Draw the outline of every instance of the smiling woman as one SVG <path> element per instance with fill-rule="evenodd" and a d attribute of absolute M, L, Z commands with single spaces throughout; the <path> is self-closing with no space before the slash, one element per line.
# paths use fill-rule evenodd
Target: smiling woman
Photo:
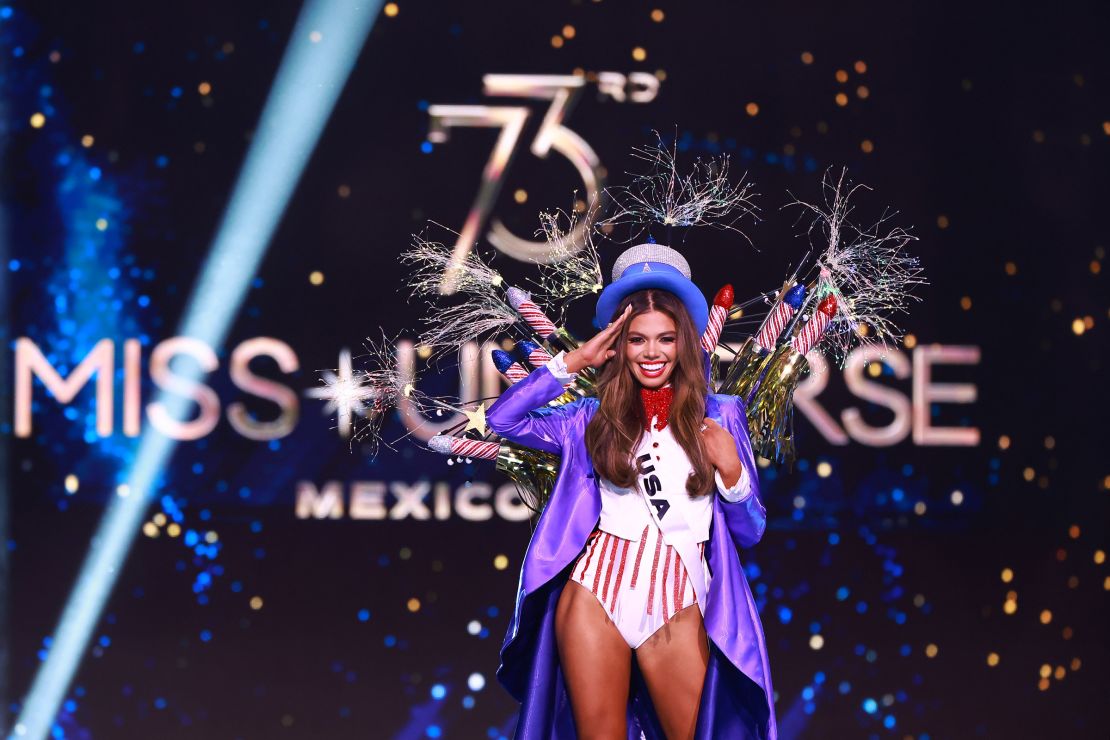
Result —
<path fill-rule="evenodd" d="M 710 394 L 700 336 L 709 318 L 705 298 L 691 281 L 689 266 L 678 251 L 653 243 L 630 248 L 616 260 L 612 283 L 599 296 L 596 323 L 607 327 L 576 349 L 558 355 L 506 391 L 486 414 L 490 428 L 514 443 L 562 453 L 560 471 L 525 558 L 515 614 L 504 646 L 498 678 L 522 704 L 517 737 L 626 737 L 631 736 L 773 738 L 776 734 L 768 661 L 756 609 L 736 549 L 758 543 L 767 524 L 743 409 L 736 398 Z M 587 367 L 597 368 L 597 396 L 553 408 L 546 404 Z"/>
<path fill-rule="evenodd" d="M 603 366 L 598 381 L 599 409 L 587 430 L 586 440 L 599 474 L 623 486 L 633 486 L 634 472 L 628 455 L 649 421 L 644 410 L 643 390 L 650 391 L 670 387 L 669 395 L 673 397 L 671 423 L 675 437 L 687 451 L 693 472 L 685 486 L 692 495 L 704 494 L 712 484 L 713 470 L 702 448 L 699 433 L 705 414 L 705 395 L 708 391 L 697 331 L 694 327 L 689 312 L 675 294 L 655 288 L 630 293 L 619 303 L 615 317 L 627 316 L 615 345 L 624 348 L 618 360 Z M 573 351 L 568 357 L 568 368 L 579 364 Z"/>

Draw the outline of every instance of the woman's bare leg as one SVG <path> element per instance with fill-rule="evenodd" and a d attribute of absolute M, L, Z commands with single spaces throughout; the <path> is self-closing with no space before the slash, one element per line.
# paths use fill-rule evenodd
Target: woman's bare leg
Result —
<path fill-rule="evenodd" d="M 684 609 L 650 637 L 636 651 L 637 660 L 647 686 L 658 717 L 668 740 L 681 740 L 694 737 L 701 695 L 709 657 L 708 643 L 699 607 L 694 604 Z"/>
<path fill-rule="evenodd" d="M 582 740 L 627 740 L 626 712 L 631 668 L 631 650 L 595 596 L 576 582 L 568 580 L 558 603 L 555 624 L 560 662 L 567 685 L 578 736 Z"/>

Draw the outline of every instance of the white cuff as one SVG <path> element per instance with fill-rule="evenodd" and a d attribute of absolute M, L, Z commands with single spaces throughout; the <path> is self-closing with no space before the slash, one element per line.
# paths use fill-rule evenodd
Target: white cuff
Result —
<path fill-rule="evenodd" d="M 576 377 L 577 373 L 570 373 L 565 362 L 565 352 L 561 351 L 553 356 L 551 360 L 546 363 L 546 367 L 556 379 L 565 385 L 573 381 Z"/>
<path fill-rule="evenodd" d="M 751 488 L 747 471 L 742 465 L 740 476 L 736 484 L 730 488 L 725 485 L 719 471 L 715 471 L 715 480 L 719 493 L 724 500 L 730 503 L 738 503 L 749 497 L 751 493 Z"/>

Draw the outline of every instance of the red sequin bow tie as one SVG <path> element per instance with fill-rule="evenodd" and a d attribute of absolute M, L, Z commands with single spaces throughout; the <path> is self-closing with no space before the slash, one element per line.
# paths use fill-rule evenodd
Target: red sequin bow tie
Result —
<path fill-rule="evenodd" d="M 641 388 L 641 398 L 644 409 L 646 422 L 649 428 L 653 417 L 657 417 L 656 430 L 662 430 L 667 424 L 669 420 L 669 412 L 673 396 L 673 387 L 669 384 L 658 389 Z"/>

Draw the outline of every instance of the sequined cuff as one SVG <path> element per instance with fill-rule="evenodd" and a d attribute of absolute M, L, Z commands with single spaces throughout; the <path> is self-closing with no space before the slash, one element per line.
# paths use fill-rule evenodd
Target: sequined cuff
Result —
<path fill-rule="evenodd" d="M 747 471 L 741 466 L 741 474 L 736 484 L 730 488 L 725 485 L 720 475 L 719 471 L 715 472 L 715 480 L 719 493 L 724 500 L 730 503 L 738 503 L 745 500 L 751 493 Z"/>
<path fill-rule="evenodd" d="M 569 372 L 565 360 L 565 352 L 561 351 L 555 355 L 546 363 L 546 367 L 556 379 L 565 385 L 573 381 L 577 374 Z"/>

